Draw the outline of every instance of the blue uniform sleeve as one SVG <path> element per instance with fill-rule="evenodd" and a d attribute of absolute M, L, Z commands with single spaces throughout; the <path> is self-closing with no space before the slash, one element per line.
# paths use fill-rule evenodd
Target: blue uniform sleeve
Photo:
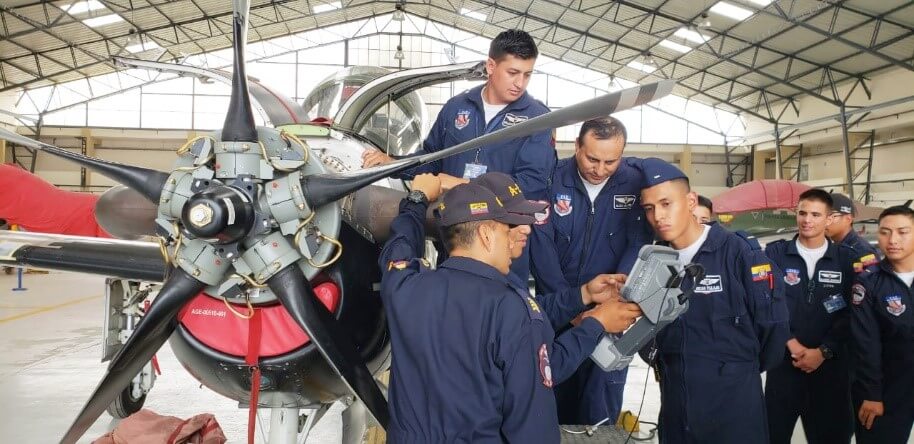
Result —
<path fill-rule="evenodd" d="M 531 272 L 535 279 L 538 291 L 544 294 L 553 294 L 568 288 L 570 284 L 566 281 L 563 273 L 555 240 L 555 236 L 559 235 L 554 228 L 553 221 L 554 215 L 550 215 L 543 225 L 534 225 L 530 237 L 530 258 Z"/>
<path fill-rule="evenodd" d="M 856 359 L 855 374 L 852 391 L 857 399 L 875 401 L 882 401 L 883 397 L 882 350 L 882 344 L 879 324 L 875 313 L 878 308 L 876 299 L 877 295 L 867 283 L 859 280 L 854 285 L 852 291 L 851 320 L 852 347 Z"/>
<path fill-rule="evenodd" d="M 753 249 L 740 256 L 738 262 L 746 294 L 746 306 L 751 316 L 760 347 L 760 371 L 767 371 L 781 363 L 784 358 L 786 341 L 790 338 L 789 319 L 782 272 L 762 251 Z"/>
<path fill-rule="evenodd" d="M 567 324 L 586 308 L 583 302 L 580 287 L 569 287 L 555 293 L 542 295 L 537 295 L 537 301 L 547 315 L 553 328 L 558 330 Z"/>
<path fill-rule="evenodd" d="M 495 342 L 495 364 L 501 370 L 504 393 L 501 412 L 503 416 L 501 430 L 503 441 L 510 443 L 556 442 L 560 440 L 553 388 L 554 383 L 552 378 L 549 359 L 552 355 L 551 338 L 544 337 L 541 320 L 531 320 L 525 307 L 519 298 L 507 298 L 499 305 L 497 336 Z"/>
<path fill-rule="evenodd" d="M 528 137 L 516 154 L 512 175 L 515 181 L 521 188 L 525 197 L 531 200 L 547 200 L 547 191 L 550 187 L 556 163 L 556 151 L 552 144 L 551 131 L 544 131 Z"/>
<path fill-rule="evenodd" d="M 553 353 L 551 357 L 552 374 L 555 384 L 561 383 L 573 374 L 585 359 L 591 355 L 601 338 L 604 332 L 602 325 L 595 319 L 587 316 L 579 325 L 564 332 L 556 338 L 553 344 Z"/>
<path fill-rule="evenodd" d="M 382 274 L 382 297 L 392 294 L 406 280 L 425 266 L 421 259 L 424 255 L 424 222 L 427 206 L 426 204 L 416 203 L 403 199 L 400 204 L 400 212 L 390 225 L 390 239 L 386 242 L 379 258 L 379 264 Z"/>

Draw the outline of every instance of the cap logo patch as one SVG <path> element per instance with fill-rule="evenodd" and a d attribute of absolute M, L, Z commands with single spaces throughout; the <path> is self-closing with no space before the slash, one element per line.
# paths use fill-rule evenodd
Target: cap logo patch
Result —
<path fill-rule="evenodd" d="M 633 195 L 614 195 L 614 209 L 622 209 L 627 210 L 632 208 L 637 198 Z"/>
<path fill-rule="evenodd" d="M 454 123 L 455 129 L 461 130 L 466 127 L 467 127 L 470 121 L 470 110 L 460 110 L 457 114 Z"/>
<path fill-rule="evenodd" d="M 511 196 L 517 196 L 521 194 L 521 191 L 519 186 L 515 184 L 513 185 L 508 186 L 508 191 Z"/>
<path fill-rule="evenodd" d="M 489 214 L 488 203 L 484 202 L 479 202 L 477 203 L 469 203 L 470 214 L 474 215 Z"/>

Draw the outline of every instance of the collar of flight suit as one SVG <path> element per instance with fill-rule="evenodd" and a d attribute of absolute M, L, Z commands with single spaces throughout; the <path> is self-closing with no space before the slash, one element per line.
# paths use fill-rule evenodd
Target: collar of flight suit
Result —
<path fill-rule="evenodd" d="M 827 257 L 831 260 L 838 260 L 838 245 L 826 237 L 826 240 L 828 247 L 823 257 Z M 786 253 L 791 255 L 800 256 L 796 243 L 798 239 L 798 235 L 795 235 L 788 243 L 786 247 Z"/>
<path fill-rule="evenodd" d="M 498 270 L 491 266 L 480 261 L 466 257 L 456 256 L 451 256 L 442 263 L 439 268 L 447 269 L 458 270 L 473 274 L 496 281 L 510 287 L 511 285 L 507 276 L 501 274 Z"/>
<path fill-rule="evenodd" d="M 576 189 L 584 195 L 588 195 L 577 166 L 576 158 L 573 156 L 566 159 L 569 166 L 563 169 L 561 178 L 563 186 Z M 621 163 L 615 173 L 609 177 L 600 192 L 601 196 L 605 190 L 613 187 L 627 183 L 632 176 L 635 170 L 626 161 L 626 156 L 619 159 Z"/>

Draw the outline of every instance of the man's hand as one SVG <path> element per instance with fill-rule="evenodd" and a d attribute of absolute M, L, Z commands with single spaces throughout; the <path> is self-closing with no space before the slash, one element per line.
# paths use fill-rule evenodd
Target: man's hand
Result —
<path fill-rule="evenodd" d="M 434 174 L 423 174 L 417 175 L 412 182 L 412 189 L 415 190 L 422 191 L 427 197 L 429 202 L 435 202 L 441 194 L 442 190 L 442 186 L 440 178 Z"/>
<path fill-rule="evenodd" d="M 471 182 L 467 179 L 461 178 L 446 174 L 442 173 L 438 175 L 441 182 L 441 186 L 444 191 L 447 191 L 459 185 Z"/>
<path fill-rule="evenodd" d="M 793 365 L 806 373 L 811 373 L 819 368 L 824 361 L 824 357 L 818 348 L 807 348 L 799 358 L 794 360 Z"/>
<path fill-rule="evenodd" d="M 803 355 L 807 348 L 801 344 L 796 338 L 792 338 L 787 341 L 786 345 L 790 353 L 793 360 L 797 360 Z"/>
<path fill-rule="evenodd" d="M 362 168 L 367 168 L 385 164 L 395 160 L 386 154 L 376 149 L 366 149 L 362 154 Z"/>
<path fill-rule="evenodd" d="M 583 318 L 592 317 L 599 321 L 606 332 L 613 333 L 621 333 L 630 327 L 642 313 L 639 306 L 634 303 L 612 301 L 598 305 L 594 308 L 583 313 Z"/>
<path fill-rule="evenodd" d="M 858 412 L 858 418 L 861 424 L 868 430 L 870 430 L 876 417 L 884 415 L 884 402 L 864 400 Z"/>
<path fill-rule="evenodd" d="M 581 287 L 582 301 L 584 305 L 588 305 L 592 303 L 600 304 L 609 301 L 618 301 L 621 297 L 621 289 L 626 280 L 626 275 L 622 274 L 601 274 L 596 277 Z"/>

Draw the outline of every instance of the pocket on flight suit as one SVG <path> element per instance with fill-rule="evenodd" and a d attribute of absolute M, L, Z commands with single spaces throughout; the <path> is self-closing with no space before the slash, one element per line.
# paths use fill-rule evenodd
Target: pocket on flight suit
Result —
<path fill-rule="evenodd" d="M 723 352 L 732 351 L 734 355 L 739 355 L 734 351 L 750 347 L 756 348 L 746 340 L 754 335 L 747 336 L 745 332 L 751 328 L 747 310 L 744 304 L 732 301 L 724 292 L 712 295 L 712 326 L 714 338 L 717 343 L 716 349 Z M 756 349 L 752 352 L 757 354 Z"/>

